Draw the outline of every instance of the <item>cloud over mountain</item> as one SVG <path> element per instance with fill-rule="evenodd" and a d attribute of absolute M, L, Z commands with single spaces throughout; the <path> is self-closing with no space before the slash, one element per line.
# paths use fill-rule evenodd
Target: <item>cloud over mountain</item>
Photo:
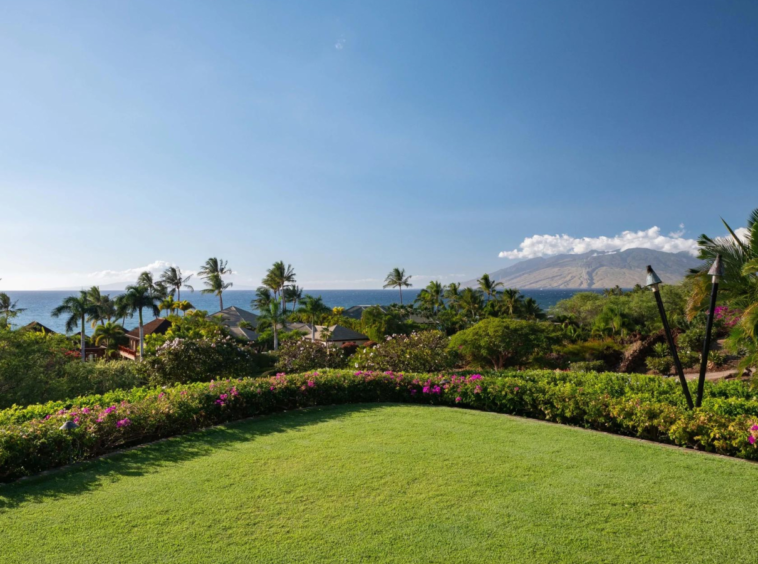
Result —
<path fill-rule="evenodd" d="M 499 253 L 499 258 L 518 259 L 524 259 L 563 254 L 581 254 L 593 251 L 607 252 L 612 251 L 621 251 L 634 248 L 642 248 L 673 253 L 686 252 L 694 256 L 697 254 L 697 243 L 695 239 L 683 238 L 684 232 L 683 225 L 680 225 L 680 230 L 663 236 L 659 227 L 655 226 L 647 230 L 635 231 L 625 231 L 620 234 L 610 237 L 605 236 L 576 238 L 565 234 L 561 235 L 536 235 L 525 238 L 518 248 L 511 251 L 503 251 Z"/>

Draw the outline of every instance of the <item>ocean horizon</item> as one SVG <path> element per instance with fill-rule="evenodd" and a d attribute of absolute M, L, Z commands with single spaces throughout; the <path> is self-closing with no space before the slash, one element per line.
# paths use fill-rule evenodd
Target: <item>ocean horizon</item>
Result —
<path fill-rule="evenodd" d="M 51 315 L 52 310 L 60 304 L 65 297 L 78 294 L 78 291 L 6 291 L 12 301 L 17 301 L 17 307 L 25 310 L 11 320 L 12 328 L 17 329 L 35 321 L 59 333 L 65 333 L 65 317 L 55 318 Z M 347 308 L 357 305 L 377 305 L 386 306 L 399 302 L 399 294 L 397 290 L 386 289 L 362 290 L 304 290 L 303 294 L 321 296 L 327 307 L 342 307 Z M 542 309 L 546 310 L 562 299 L 566 299 L 578 292 L 599 292 L 603 290 L 571 289 L 552 289 L 538 290 L 526 289 L 520 291 L 524 296 L 534 298 Z M 256 312 L 255 308 L 251 307 L 251 302 L 255 297 L 255 292 L 251 290 L 230 290 L 223 293 L 224 307 L 234 306 L 250 311 Z M 186 291 L 181 294 L 182 299 L 188 300 L 198 309 L 213 313 L 219 310 L 219 302 L 217 296 Z M 403 294 L 403 303 L 408 304 L 415 300 L 421 289 L 404 289 Z M 126 320 L 126 329 L 130 330 L 138 325 L 135 317 Z M 124 292 L 118 291 L 110 291 L 111 298 Z M 151 315 L 145 315 L 145 323 L 155 318 Z M 88 323 L 87 334 L 92 333 Z"/>

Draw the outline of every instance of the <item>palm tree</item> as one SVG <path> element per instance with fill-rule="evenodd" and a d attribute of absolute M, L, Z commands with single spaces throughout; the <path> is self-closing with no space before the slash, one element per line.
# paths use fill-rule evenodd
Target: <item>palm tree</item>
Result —
<path fill-rule="evenodd" d="M 129 307 L 125 299 L 125 294 L 121 294 L 116 297 L 113 303 L 114 303 L 115 312 L 114 317 L 122 320 L 122 325 L 125 325 L 127 317 L 132 317 L 133 314 L 129 311 Z"/>
<path fill-rule="evenodd" d="M 273 329 L 274 339 L 274 351 L 278 350 L 278 326 L 286 320 L 286 313 L 282 311 L 280 302 L 274 300 L 269 303 L 267 308 L 262 311 L 259 316 L 259 320 L 269 321 Z"/>
<path fill-rule="evenodd" d="M 21 312 L 25 311 L 25 308 L 16 308 L 18 301 L 12 302 L 9 296 L 4 293 L 0 293 L 0 320 L 4 326 L 9 323 L 9 319 L 16 317 Z"/>
<path fill-rule="evenodd" d="M 61 305 L 55 308 L 52 312 L 51 316 L 57 318 L 64 314 L 69 314 L 65 326 L 66 332 L 73 332 L 80 323 L 81 339 L 81 360 L 85 362 L 85 350 L 86 346 L 85 339 L 85 318 L 93 313 L 94 307 L 89 298 L 88 292 L 84 291 L 80 291 L 79 297 L 73 296 L 69 296 L 64 299 Z"/>
<path fill-rule="evenodd" d="M 480 279 L 478 279 L 479 288 L 487 297 L 488 301 L 497 295 L 497 290 L 499 287 L 503 287 L 503 283 L 494 281 L 490 278 L 489 274 L 485 273 Z"/>
<path fill-rule="evenodd" d="M 274 299 L 271 291 L 269 287 L 263 286 L 259 286 L 256 291 L 256 298 L 251 301 L 251 307 L 260 311 L 267 309 L 269 305 Z"/>
<path fill-rule="evenodd" d="M 412 287 L 412 285 L 409 281 L 412 276 L 410 275 L 406 276 L 404 269 L 394 268 L 387 276 L 385 280 L 384 288 L 398 288 L 400 295 L 400 304 L 403 305 L 402 290 L 403 287 Z"/>
<path fill-rule="evenodd" d="M 458 304 L 460 297 L 460 283 L 450 283 L 445 289 L 443 295 L 447 301 L 450 307 L 457 311 L 458 308 Z"/>
<path fill-rule="evenodd" d="M 521 304 L 523 297 L 518 289 L 508 288 L 503 291 L 501 299 L 502 300 L 502 304 L 506 312 L 510 316 L 514 316 Z"/>
<path fill-rule="evenodd" d="M 179 267 L 171 266 L 164 270 L 161 276 L 161 280 L 171 291 L 172 297 L 175 291 L 176 295 L 176 300 L 181 303 L 181 288 L 183 287 L 188 289 L 192 292 L 194 292 L 194 288 L 188 284 L 187 284 L 192 277 L 192 275 L 183 276 L 181 269 Z"/>
<path fill-rule="evenodd" d="M 303 298 L 301 307 L 297 311 L 311 319 L 311 340 L 315 342 L 315 328 L 317 316 L 327 313 L 331 310 L 323 303 L 322 297 L 316 297 L 309 295 L 307 295 Z"/>
<path fill-rule="evenodd" d="M 691 271 L 690 275 L 695 279 L 695 284 L 688 308 L 688 317 L 693 318 L 698 312 L 709 291 L 710 280 L 707 273 L 716 256 L 721 254 L 725 275 L 721 278 L 719 296 L 737 308 L 746 309 L 758 301 L 758 265 L 758 207 L 749 216 L 747 224 L 747 234 L 742 240 L 723 219 L 721 219 L 732 238 L 711 238 L 702 234 L 698 240 L 699 250 L 698 258 L 704 261 L 703 269 Z"/>
<path fill-rule="evenodd" d="M 285 265 L 283 261 L 276 261 L 268 271 L 263 280 L 263 285 L 272 290 L 274 294 L 274 298 L 282 301 L 284 311 L 286 311 L 286 298 L 284 294 L 284 289 L 289 285 L 294 283 L 296 275 L 291 265 Z"/>
<path fill-rule="evenodd" d="M 422 289 L 416 301 L 436 315 L 441 307 L 444 305 L 443 296 L 443 287 L 441 283 L 437 281 L 431 281 L 426 288 Z"/>
<path fill-rule="evenodd" d="M 471 321 L 476 321 L 478 318 L 484 305 L 481 292 L 471 288 L 465 288 L 461 293 L 459 303 L 462 310 L 469 319 Z"/>
<path fill-rule="evenodd" d="M 176 302 L 170 294 L 168 297 L 161 301 L 158 307 L 161 312 L 164 310 L 168 311 L 170 314 L 176 311 L 180 302 Z"/>
<path fill-rule="evenodd" d="M 233 273 L 228 267 L 228 261 L 223 260 L 216 257 L 210 257 L 201 268 L 199 275 L 205 279 L 206 288 L 200 292 L 204 294 L 214 294 L 219 297 L 220 309 L 223 310 L 223 302 L 222 295 L 223 291 L 233 286 L 231 282 L 227 283 L 223 281 L 222 275 L 229 274 Z"/>
<path fill-rule="evenodd" d="M 284 289 L 284 296 L 285 302 L 291 302 L 293 305 L 292 311 L 296 310 L 299 302 L 303 299 L 303 289 L 295 285 L 289 286 Z"/>
<path fill-rule="evenodd" d="M 93 310 L 88 319 L 91 323 L 91 327 L 95 327 L 98 323 L 102 325 L 107 321 L 110 321 L 116 314 L 116 306 L 108 294 L 102 294 L 98 286 L 93 286 L 87 291 L 89 300 L 93 307 Z"/>
<path fill-rule="evenodd" d="M 115 352 L 117 346 L 124 339 L 124 328 L 120 325 L 109 320 L 107 323 L 97 326 L 93 334 L 93 338 L 96 345 L 100 345 L 103 341 L 110 354 Z"/>
<path fill-rule="evenodd" d="M 161 313 L 156 303 L 160 299 L 150 292 L 149 288 L 142 286 L 128 286 L 124 295 L 124 303 L 126 308 L 132 315 L 136 312 L 138 314 L 139 326 L 139 339 L 140 361 L 143 359 L 144 351 L 143 309 L 147 309 L 152 312 L 154 316 L 158 317 Z"/>
<path fill-rule="evenodd" d="M 181 301 L 176 302 L 176 309 L 183 312 L 183 316 L 184 314 L 186 317 L 187 312 L 193 309 L 194 309 L 194 307 L 192 303 L 186 300 L 183 300 Z"/>
<path fill-rule="evenodd" d="M 220 310 L 224 310 L 223 301 L 223 296 L 222 298 L 223 291 L 233 286 L 233 283 L 229 282 L 224 282 L 220 275 L 211 275 L 204 280 L 206 288 L 200 291 L 203 294 L 215 294 L 219 299 L 219 304 Z"/>
<path fill-rule="evenodd" d="M 534 298 L 528 297 L 522 302 L 521 307 L 524 318 L 534 320 L 542 319 L 545 317 L 544 313 L 542 309 Z"/>

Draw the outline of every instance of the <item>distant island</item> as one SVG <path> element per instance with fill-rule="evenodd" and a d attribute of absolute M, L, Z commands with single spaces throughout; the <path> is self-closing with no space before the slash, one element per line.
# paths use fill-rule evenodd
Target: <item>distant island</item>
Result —
<path fill-rule="evenodd" d="M 675 283 L 681 281 L 690 269 L 701 267 L 701 261 L 686 252 L 671 253 L 641 248 L 635 248 L 622 251 L 606 252 L 593 251 L 581 254 L 566 254 L 529 259 L 489 274 L 494 281 L 502 282 L 505 287 L 527 289 L 598 289 L 615 287 L 630 288 L 638 284 L 644 284 L 646 266 L 651 264 L 665 283 Z M 475 279 L 461 284 L 465 287 L 477 287 L 478 283 Z"/>

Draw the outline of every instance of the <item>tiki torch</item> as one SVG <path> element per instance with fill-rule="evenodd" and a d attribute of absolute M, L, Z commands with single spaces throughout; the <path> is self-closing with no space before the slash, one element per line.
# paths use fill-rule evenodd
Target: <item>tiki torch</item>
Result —
<path fill-rule="evenodd" d="M 700 407 L 702 403 L 707 365 L 710 348 L 712 330 L 719 284 L 719 280 L 724 274 L 724 269 L 720 253 L 716 258 L 707 274 L 712 277 L 712 285 L 709 310 L 706 327 L 706 333 L 702 351 L 696 402 L 696 406 Z"/>
<path fill-rule="evenodd" d="M 691 410 L 693 406 L 692 399 L 675 344 L 667 319 L 663 303 L 660 295 L 659 286 L 662 281 L 649 264 L 647 267 L 647 277 L 646 286 L 650 287 L 654 294 L 668 343 L 681 384 L 686 400 L 688 406 Z"/>

